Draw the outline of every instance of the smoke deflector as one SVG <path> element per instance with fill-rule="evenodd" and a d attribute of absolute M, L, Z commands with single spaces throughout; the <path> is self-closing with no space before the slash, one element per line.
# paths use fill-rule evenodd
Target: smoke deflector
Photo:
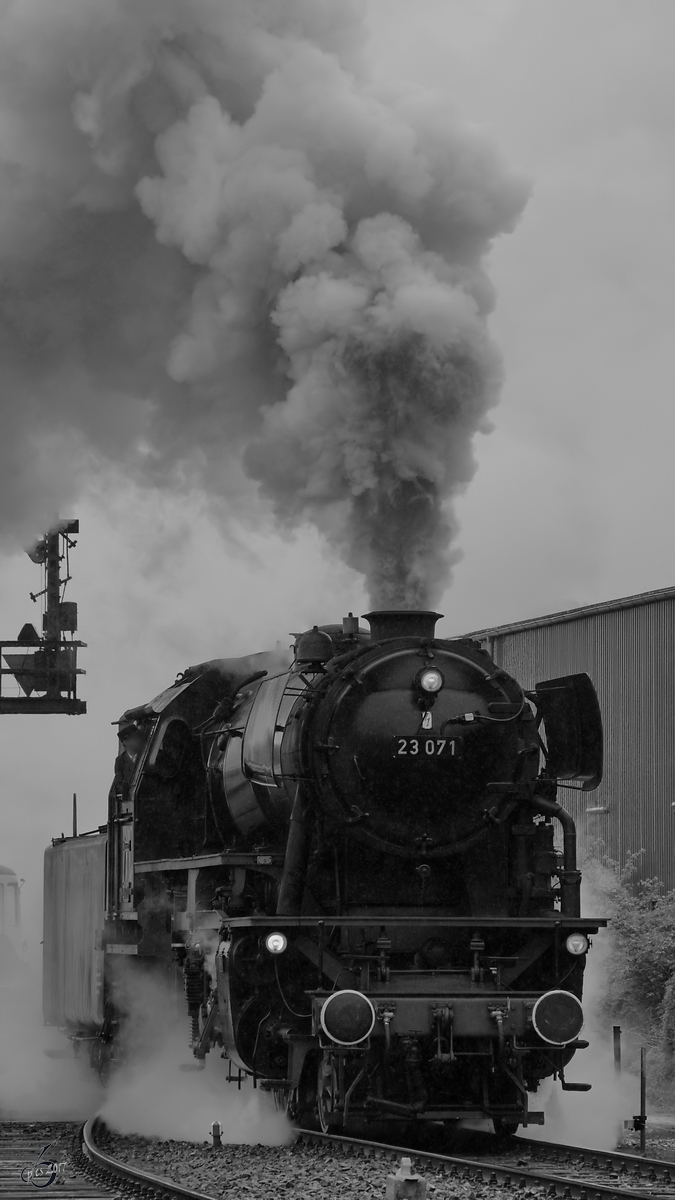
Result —
<path fill-rule="evenodd" d="M 598 787 L 602 779 L 603 769 L 603 726 L 597 695 L 588 673 L 579 673 L 536 683 L 534 697 L 539 712 L 544 720 L 547 744 L 547 769 L 549 774 L 558 778 L 581 781 L 581 790 L 590 791 Z"/>

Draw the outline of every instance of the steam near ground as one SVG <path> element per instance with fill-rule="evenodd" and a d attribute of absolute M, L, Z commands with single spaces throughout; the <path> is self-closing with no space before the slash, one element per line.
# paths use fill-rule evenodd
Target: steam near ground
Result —
<path fill-rule="evenodd" d="M 77 1059 L 63 1033 L 43 1025 L 41 1007 L 41 980 L 38 965 L 31 965 L 0 985 L 0 1116 L 28 1119 L 85 1119 L 100 1110 L 110 1127 L 121 1133 L 135 1133 L 151 1137 L 199 1142 L 207 1140 L 212 1121 L 219 1120 L 225 1142 L 282 1145 L 293 1138 L 288 1120 L 276 1111 L 272 1097 L 245 1084 L 240 1091 L 226 1081 L 227 1065 L 216 1048 L 207 1055 L 205 1069 L 199 1070 L 188 1046 L 189 1026 L 184 999 L 179 993 L 176 1016 L 172 1012 L 173 999 L 156 979 L 140 981 L 129 998 L 129 1017 L 126 1030 L 127 1063 L 114 1074 L 109 1089 L 103 1089 L 89 1065 L 86 1043 Z M 601 1012 L 608 958 L 612 951 L 610 931 L 601 931 L 593 940 L 585 977 L 584 1009 L 586 1021 L 582 1036 L 590 1041 L 589 1049 L 578 1052 L 567 1069 L 567 1079 L 592 1083 L 590 1093 L 562 1092 L 559 1082 L 545 1081 L 536 1096 L 531 1096 L 531 1108 L 545 1110 L 546 1125 L 528 1127 L 526 1136 L 608 1149 L 616 1145 L 624 1121 L 639 1110 L 639 1080 L 625 1070 L 619 1079 L 614 1070 L 610 1022 Z M 584 916 L 603 915 L 603 900 L 592 895 L 588 879 L 584 880 Z"/>
<path fill-rule="evenodd" d="M 211 1124 L 218 1119 L 223 1127 L 223 1141 L 231 1143 L 281 1145 L 292 1140 L 292 1129 L 285 1116 L 277 1112 L 272 1097 L 245 1084 L 239 1092 L 236 1083 L 227 1084 L 227 1065 L 216 1048 L 207 1058 L 205 1070 L 195 1069 L 195 1060 L 188 1046 L 189 1026 L 186 1010 L 177 1021 L 168 1016 L 167 995 L 152 983 L 136 991 L 128 1032 L 131 1062 L 114 1074 L 108 1089 L 104 1089 L 89 1063 L 87 1043 L 75 1059 L 70 1042 L 60 1030 L 43 1026 L 41 1007 L 41 984 L 38 972 L 27 969 L 17 979 L 0 985 L 0 1118 L 35 1120 L 86 1120 L 98 1111 L 114 1131 L 144 1136 L 198 1142 L 208 1141 Z"/>
<path fill-rule="evenodd" d="M 147 984 L 135 994 L 129 1031 L 130 1062 L 113 1075 L 109 1088 L 104 1090 L 89 1065 L 86 1044 L 77 1060 L 62 1032 L 42 1025 L 40 980 L 35 971 L 0 987 L 0 1114 L 6 1118 L 84 1120 L 98 1110 L 113 1130 L 151 1137 L 199 1142 L 207 1141 L 213 1120 L 221 1121 L 224 1141 L 235 1143 L 281 1145 L 293 1139 L 288 1119 L 276 1111 L 272 1097 L 245 1084 L 240 1091 L 226 1081 L 227 1067 L 216 1048 L 207 1056 L 204 1070 L 198 1070 L 188 1045 L 189 1026 L 186 1013 L 174 1020 L 167 1017 L 167 996 L 154 983 Z M 582 1035 L 590 1040 L 590 1049 L 577 1053 L 567 1072 L 568 1079 L 592 1083 L 591 1093 L 562 1092 L 559 1083 L 545 1082 L 536 1097 L 531 1097 L 531 1107 L 545 1110 L 546 1125 L 528 1127 L 526 1136 L 608 1149 L 616 1145 L 624 1120 L 639 1110 L 639 1079 L 624 1072 L 619 1080 L 614 1070 L 610 1028 L 598 1018 L 598 1003 L 603 993 L 603 962 L 610 951 L 609 934 L 599 934 L 589 956 L 585 997 L 586 1025 Z"/>
<path fill-rule="evenodd" d="M 223 1129 L 223 1140 L 230 1143 L 280 1145 L 289 1143 L 293 1137 L 292 1128 L 285 1116 L 277 1111 L 271 1095 L 256 1089 L 247 1081 L 239 1092 L 236 1083 L 227 1083 L 227 1066 L 216 1047 L 207 1057 L 204 1070 L 199 1070 L 187 1044 L 187 1020 L 182 1029 L 174 1029 L 160 1052 L 145 1060 L 141 1059 L 113 1078 L 100 1111 L 108 1126 L 119 1133 L 195 1142 L 208 1142 L 212 1121 L 219 1120 Z"/>
<path fill-rule="evenodd" d="M 14 980 L 0 985 L 0 1117 L 33 1120 L 84 1120 L 98 1109 L 104 1091 L 90 1068 L 86 1051 L 75 1059 L 69 1042 L 56 1028 L 44 1027 L 41 1008 L 41 984 L 39 972 L 27 968 Z"/>
<path fill-rule="evenodd" d="M 528 1127 L 527 1137 L 569 1143 L 601 1149 L 614 1149 L 622 1132 L 624 1120 L 639 1112 L 639 1079 L 624 1070 L 619 1077 L 614 1067 L 611 1023 L 600 1011 L 605 989 L 606 963 L 612 951 L 611 930 L 605 929 L 594 935 L 585 970 L 583 1006 L 586 1023 L 580 1036 L 589 1042 L 589 1048 L 577 1052 L 565 1072 L 567 1081 L 592 1083 L 590 1092 L 563 1092 L 559 1082 L 545 1081 L 536 1097 L 531 1097 L 531 1108 L 545 1111 L 545 1125 Z M 603 916 L 602 900 L 594 895 L 585 878 L 582 890 L 582 916 Z"/>
<path fill-rule="evenodd" d="M 254 1089 L 249 1081 L 239 1090 L 236 1083 L 227 1083 L 227 1064 L 216 1047 L 206 1056 L 204 1070 L 200 1069 L 188 1045 L 190 1024 L 184 999 L 178 995 L 177 1011 L 159 980 L 147 979 L 137 982 L 130 996 L 129 1016 L 124 1041 L 130 1061 L 113 1075 L 100 1112 L 109 1127 L 120 1133 L 196 1142 L 208 1141 L 211 1124 L 217 1120 L 222 1124 L 225 1143 L 284 1145 L 293 1139 L 292 1127 L 285 1116 L 277 1111 L 271 1094 Z"/>

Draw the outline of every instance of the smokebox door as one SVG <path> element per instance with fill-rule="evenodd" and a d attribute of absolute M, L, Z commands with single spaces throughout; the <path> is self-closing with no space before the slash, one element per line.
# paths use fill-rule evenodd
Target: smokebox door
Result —
<path fill-rule="evenodd" d="M 588 674 L 582 673 L 536 683 L 535 688 L 537 706 L 543 718 L 548 750 L 548 770 L 559 779 L 580 780 L 584 791 L 594 790 L 602 780 L 603 762 L 603 733 L 601 716 L 596 691 Z"/>

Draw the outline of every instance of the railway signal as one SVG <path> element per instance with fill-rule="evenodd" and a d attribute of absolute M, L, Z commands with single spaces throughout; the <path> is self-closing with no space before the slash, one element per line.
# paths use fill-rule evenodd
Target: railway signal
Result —
<path fill-rule="evenodd" d="M 30 559 L 44 570 L 44 587 L 36 593 L 30 593 L 33 602 L 44 596 L 44 606 L 41 635 L 31 623 L 25 623 L 16 639 L 0 639 L 0 654 L 5 665 L 0 666 L 0 714 L 63 713 L 75 716 L 86 712 L 86 703 L 77 697 L 77 676 L 84 673 L 77 665 L 77 650 L 86 644 L 72 638 L 77 629 L 77 604 L 64 599 L 65 588 L 70 579 L 69 556 L 76 543 L 70 535 L 79 533 L 79 522 L 75 520 L 60 520 L 27 551 Z M 9 677 L 15 679 L 23 695 L 8 695 L 2 686 Z"/>

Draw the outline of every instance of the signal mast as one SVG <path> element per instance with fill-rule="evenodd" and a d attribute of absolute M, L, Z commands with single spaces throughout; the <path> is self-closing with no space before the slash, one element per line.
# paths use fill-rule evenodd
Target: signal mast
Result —
<path fill-rule="evenodd" d="M 70 535 L 79 533 L 79 520 L 60 520 L 26 552 L 32 561 L 44 568 L 44 587 L 39 591 L 30 595 L 33 602 L 45 596 L 41 636 L 31 622 L 24 624 L 16 640 L 0 639 L 0 654 L 6 666 L 0 666 L 0 714 L 63 713 L 75 716 L 86 713 L 86 702 L 77 698 L 77 676 L 86 673 L 77 667 L 77 650 L 87 644 L 72 638 L 77 629 L 77 603 L 64 600 L 65 587 L 70 580 L 69 555 L 77 544 Z M 2 686 L 12 676 L 24 695 L 7 695 Z"/>

